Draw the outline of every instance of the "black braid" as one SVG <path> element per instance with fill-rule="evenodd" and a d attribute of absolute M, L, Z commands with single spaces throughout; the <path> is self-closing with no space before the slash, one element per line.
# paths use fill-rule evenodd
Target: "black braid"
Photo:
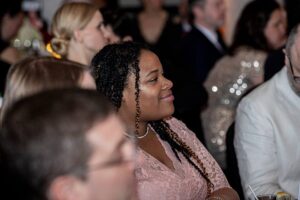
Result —
<path fill-rule="evenodd" d="M 157 121 L 153 121 L 149 123 L 151 126 L 160 137 L 162 140 L 167 141 L 170 145 L 178 160 L 180 161 L 180 159 L 177 152 L 181 152 L 183 155 L 187 160 L 202 176 L 207 181 L 208 193 L 210 195 L 213 190 L 214 186 L 212 182 L 209 178 L 209 175 L 203 163 L 200 159 L 190 147 L 178 137 L 178 134 L 171 130 L 169 126 L 165 121 L 161 120 Z M 196 163 L 192 160 L 193 158 L 196 162 Z M 195 164 L 198 163 L 198 165 Z"/>
<path fill-rule="evenodd" d="M 140 70 L 139 66 L 138 63 L 139 65 L 139 60 L 137 60 L 133 65 L 134 68 L 135 66 L 135 77 L 136 75 L 135 84 L 135 90 L 136 88 L 135 95 L 136 108 L 135 125 L 135 134 L 138 135 L 139 135 L 139 131 L 138 133 L 139 127 L 139 121 L 141 112 L 139 100 L 140 89 L 139 87 L 140 73 L 139 75 Z"/>
<path fill-rule="evenodd" d="M 135 125 L 135 131 L 138 136 L 139 123 L 141 111 L 139 99 L 140 91 L 139 85 L 140 77 L 139 57 L 140 57 L 141 50 L 149 50 L 144 46 L 130 42 L 124 42 L 126 43 L 108 45 L 95 55 L 92 61 L 93 74 L 96 80 L 97 90 L 101 92 L 108 98 L 118 110 L 121 106 L 123 95 L 123 91 L 128 81 L 129 73 L 133 73 L 136 77 L 134 85 L 136 90 L 135 95 L 136 108 Z M 182 153 L 189 163 L 206 179 L 208 187 L 208 191 L 209 195 L 213 191 L 213 186 L 206 169 L 201 160 L 190 147 L 185 144 L 178 136 L 177 134 L 170 129 L 168 124 L 162 120 L 157 121 L 150 121 L 151 126 L 159 136 L 163 140 L 169 143 L 177 159 L 181 162 L 178 152 Z"/>
<path fill-rule="evenodd" d="M 138 48 L 134 48 L 134 45 L 129 45 L 130 43 L 127 45 L 121 45 L 115 44 L 104 47 L 101 51 L 96 54 L 92 60 L 92 70 L 94 77 L 96 81 L 97 90 L 103 93 L 113 104 L 117 109 L 120 108 L 123 96 L 123 92 L 124 88 L 127 84 L 127 79 L 129 72 L 133 71 L 131 65 L 138 65 L 138 58 L 140 53 Z"/>
<path fill-rule="evenodd" d="M 181 162 L 181 161 L 178 155 L 178 150 L 181 149 L 181 146 L 180 146 L 173 140 L 172 139 L 169 135 L 170 134 L 166 134 L 166 129 L 165 131 L 164 126 L 160 125 L 165 122 L 162 121 L 151 121 L 150 124 L 151 126 L 159 136 L 162 140 L 166 141 L 170 144 L 171 148 L 175 155 L 177 159 Z"/>

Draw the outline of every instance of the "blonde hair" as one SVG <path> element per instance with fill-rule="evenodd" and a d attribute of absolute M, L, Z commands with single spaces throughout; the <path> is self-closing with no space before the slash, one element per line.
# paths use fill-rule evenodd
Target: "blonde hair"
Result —
<path fill-rule="evenodd" d="M 90 22 L 98 8 L 89 3 L 79 2 L 74 2 L 72 3 L 67 3 L 62 5 L 56 12 L 52 20 L 51 28 L 54 36 L 50 43 L 53 51 L 61 56 L 65 59 L 68 53 L 69 43 L 73 35 L 75 30 L 80 30 L 86 27 L 86 25 Z"/>
<path fill-rule="evenodd" d="M 79 87 L 81 81 L 84 75 L 88 70 L 85 66 L 78 63 L 66 60 L 59 60 L 55 58 L 51 57 L 29 57 L 13 65 L 9 70 L 7 77 L 4 96 L 3 103 L 1 110 L 0 117 L 0 126 L 7 110 L 14 102 L 22 97 L 34 94 L 44 90 L 54 89 L 58 88 Z"/>

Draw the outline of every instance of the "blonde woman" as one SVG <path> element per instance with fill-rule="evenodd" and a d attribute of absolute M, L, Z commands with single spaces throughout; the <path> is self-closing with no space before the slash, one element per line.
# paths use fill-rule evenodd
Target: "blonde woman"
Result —
<path fill-rule="evenodd" d="M 97 7 L 90 4 L 81 2 L 65 3 L 58 9 L 53 18 L 51 27 L 54 37 L 51 41 L 51 47 L 54 52 L 62 57 L 85 65 L 89 65 L 92 58 L 96 53 L 106 45 L 108 41 L 109 33 L 104 26 L 102 14 L 100 12 Z"/>
<path fill-rule="evenodd" d="M 41 91 L 52 89 L 60 88 L 79 87 L 92 89 L 96 88 L 94 80 L 86 66 L 78 63 L 66 60 L 60 60 L 50 57 L 29 57 L 17 63 L 11 67 L 8 73 L 7 78 L 3 102 L 0 112 L 0 125 L 7 110 L 14 102 L 20 98 L 37 93 Z"/>

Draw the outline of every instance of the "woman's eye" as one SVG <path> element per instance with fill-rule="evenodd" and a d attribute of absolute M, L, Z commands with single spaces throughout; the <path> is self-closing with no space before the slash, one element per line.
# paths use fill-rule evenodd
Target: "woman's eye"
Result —
<path fill-rule="evenodd" d="M 156 82 L 158 80 L 157 76 L 156 78 L 150 79 L 149 82 Z"/>

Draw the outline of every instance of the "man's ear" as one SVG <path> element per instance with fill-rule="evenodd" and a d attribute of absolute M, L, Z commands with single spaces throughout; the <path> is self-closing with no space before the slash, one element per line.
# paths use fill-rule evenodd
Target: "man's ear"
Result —
<path fill-rule="evenodd" d="M 54 179 L 49 186 L 48 191 L 48 195 L 50 200 L 66 200 L 83 199 L 80 197 L 84 196 L 84 190 L 83 185 L 81 180 L 73 176 L 67 175 L 65 176 L 61 176 Z"/>
<path fill-rule="evenodd" d="M 285 65 L 286 66 L 290 65 L 289 64 L 289 58 L 288 58 L 286 49 L 284 49 L 282 50 L 285 56 L 285 61 L 284 59 Z"/>

